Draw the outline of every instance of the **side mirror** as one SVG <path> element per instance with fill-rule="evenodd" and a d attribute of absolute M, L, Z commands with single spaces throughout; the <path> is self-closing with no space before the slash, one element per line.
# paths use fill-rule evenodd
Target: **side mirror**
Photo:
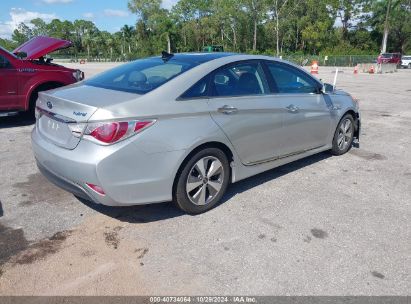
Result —
<path fill-rule="evenodd" d="M 322 92 L 325 93 L 333 93 L 334 91 L 334 86 L 330 84 L 326 83 L 323 84 Z"/>

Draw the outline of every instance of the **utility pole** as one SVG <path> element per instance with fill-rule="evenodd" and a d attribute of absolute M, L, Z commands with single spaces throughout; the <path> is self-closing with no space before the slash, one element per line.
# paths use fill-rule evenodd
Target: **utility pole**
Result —
<path fill-rule="evenodd" d="M 381 52 L 386 54 L 388 36 L 389 30 L 389 15 L 390 11 L 391 3 L 392 0 L 388 0 L 388 4 L 387 9 L 385 22 L 384 29 L 383 39 Z"/>

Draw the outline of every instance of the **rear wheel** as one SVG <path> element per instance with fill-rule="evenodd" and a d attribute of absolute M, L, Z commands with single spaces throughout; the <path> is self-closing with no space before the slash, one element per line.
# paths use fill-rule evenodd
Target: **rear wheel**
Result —
<path fill-rule="evenodd" d="M 215 206 L 220 200 L 224 194 L 228 185 L 230 176 L 230 171 L 228 159 L 224 152 L 216 148 L 208 148 L 195 153 L 184 165 L 178 177 L 175 192 L 174 199 L 177 206 L 184 211 L 191 214 L 198 214 L 209 210 Z"/>
<path fill-rule="evenodd" d="M 332 146 L 332 150 L 331 150 L 334 155 L 341 155 L 347 153 L 351 149 L 354 137 L 354 133 L 355 129 L 353 116 L 347 113 L 341 120 L 338 125 L 333 139 Z"/>
<path fill-rule="evenodd" d="M 408 64 L 408 69 L 411 69 L 411 63 Z"/>

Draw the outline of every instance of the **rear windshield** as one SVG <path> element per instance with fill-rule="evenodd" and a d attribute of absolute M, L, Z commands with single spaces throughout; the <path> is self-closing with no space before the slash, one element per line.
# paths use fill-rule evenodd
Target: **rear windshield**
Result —
<path fill-rule="evenodd" d="M 130 92 L 140 94 L 144 94 L 151 91 L 197 65 L 199 63 L 193 62 L 183 62 L 171 59 L 165 63 L 161 58 L 149 58 L 139 60 L 129 63 L 120 66 L 98 75 L 90 79 L 85 81 L 86 85 L 94 86 L 114 90 Z"/>

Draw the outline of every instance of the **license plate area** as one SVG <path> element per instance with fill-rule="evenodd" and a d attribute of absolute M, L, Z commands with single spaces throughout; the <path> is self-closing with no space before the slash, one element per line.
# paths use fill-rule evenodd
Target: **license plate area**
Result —
<path fill-rule="evenodd" d="M 80 139 L 73 136 L 71 131 L 65 122 L 58 120 L 54 119 L 48 115 L 43 114 L 39 119 L 37 125 L 41 134 L 48 140 L 57 145 L 69 149 L 74 149 L 77 145 Z"/>

